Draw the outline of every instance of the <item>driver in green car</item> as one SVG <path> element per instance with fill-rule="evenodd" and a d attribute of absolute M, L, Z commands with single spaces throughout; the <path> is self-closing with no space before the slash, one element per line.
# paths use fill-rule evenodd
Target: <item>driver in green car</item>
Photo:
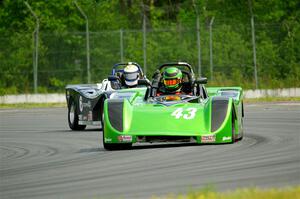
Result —
<path fill-rule="evenodd" d="M 181 94 L 183 93 L 181 87 L 182 89 L 182 82 L 183 82 L 182 78 L 183 76 L 181 70 L 175 67 L 167 67 L 163 73 L 162 81 L 162 85 L 158 92 L 157 91 L 157 96 L 163 95 L 178 94 L 176 95 Z"/>

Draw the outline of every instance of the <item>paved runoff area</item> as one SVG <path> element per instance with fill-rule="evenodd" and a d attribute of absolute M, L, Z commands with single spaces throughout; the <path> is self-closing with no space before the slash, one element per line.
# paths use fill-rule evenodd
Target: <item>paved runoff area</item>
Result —
<path fill-rule="evenodd" d="M 217 191 L 231 190 L 243 187 L 283 187 L 300 185 L 300 103 L 262 103 L 260 104 L 246 104 L 245 109 L 245 135 L 242 141 L 233 144 L 211 145 L 171 144 L 137 146 L 130 150 L 110 151 L 104 150 L 102 144 L 102 132 L 100 128 L 89 128 L 84 131 L 70 131 L 67 124 L 67 108 L 18 109 L 0 109 L 0 199 L 23 198 L 65 198 L 75 199 L 92 198 L 149 198 L 154 195 L 159 196 L 171 193 L 185 193 L 192 189 L 197 189 L 213 185 Z"/>

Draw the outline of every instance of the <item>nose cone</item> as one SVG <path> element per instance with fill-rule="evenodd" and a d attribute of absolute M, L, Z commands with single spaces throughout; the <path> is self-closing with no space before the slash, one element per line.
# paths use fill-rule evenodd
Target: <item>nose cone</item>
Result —
<path fill-rule="evenodd" d="M 208 132 L 208 126 L 205 117 L 205 113 L 203 107 L 199 104 L 193 104 L 188 103 L 184 104 L 171 106 L 155 105 L 146 105 L 137 107 L 133 107 L 130 119 L 126 120 L 126 115 L 125 118 L 125 127 L 124 131 L 132 135 L 177 135 L 196 136 Z"/>

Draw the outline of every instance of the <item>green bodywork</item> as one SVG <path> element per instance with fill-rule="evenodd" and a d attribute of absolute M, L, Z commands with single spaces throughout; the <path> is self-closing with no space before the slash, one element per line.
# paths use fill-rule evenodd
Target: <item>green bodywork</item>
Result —
<path fill-rule="evenodd" d="M 199 98 L 190 102 L 184 102 L 180 100 L 171 104 L 162 104 L 152 100 L 144 100 L 146 88 L 130 90 L 130 95 L 125 89 L 110 98 L 121 99 L 123 110 L 120 110 L 123 126 L 122 131 L 118 131 L 111 123 L 109 119 L 109 111 L 108 104 L 110 99 L 105 101 L 104 106 L 104 143 L 109 144 L 147 142 L 146 137 L 174 137 L 179 136 L 190 137 L 192 142 L 201 143 L 232 143 L 236 139 L 241 139 L 243 135 L 243 93 L 241 87 L 215 87 L 207 89 L 209 97 L 203 99 Z M 219 98 L 224 97 L 228 98 L 228 103 L 225 117 L 218 128 L 212 132 L 212 102 L 214 98 Z M 120 140 L 123 135 L 125 139 Z M 125 94 L 127 97 L 123 98 Z"/>

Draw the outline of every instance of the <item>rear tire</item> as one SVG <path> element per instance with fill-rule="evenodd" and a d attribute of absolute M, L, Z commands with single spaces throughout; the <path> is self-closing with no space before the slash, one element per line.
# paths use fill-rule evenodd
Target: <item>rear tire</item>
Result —
<path fill-rule="evenodd" d="M 84 130 L 86 127 L 86 125 L 80 125 L 78 124 L 79 120 L 78 116 L 78 112 L 75 101 L 72 99 L 70 99 L 70 102 L 68 108 L 68 122 L 70 129 L 75 130 Z"/>
<path fill-rule="evenodd" d="M 233 111 L 232 114 L 232 143 L 234 143 L 236 141 L 235 136 L 235 116 Z"/>
<path fill-rule="evenodd" d="M 243 130 L 242 131 L 240 130 L 241 131 L 240 134 L 241 134 L 239 138 L 238 137 L 237 141 L 241 141 L 243 139 L 244 131 L 244 116 L 242 116 L 241 121 L 241 128 L 239 128 Z"/>
<path fill-rule="evenodd" d="M 242 101 L 242 113 L 241 124 L 242 134 L 241 132 L 241 137 L 238 138 L 238 142 L 239 141 L 243 139 L 244 131 L 244 105 Z"/>

